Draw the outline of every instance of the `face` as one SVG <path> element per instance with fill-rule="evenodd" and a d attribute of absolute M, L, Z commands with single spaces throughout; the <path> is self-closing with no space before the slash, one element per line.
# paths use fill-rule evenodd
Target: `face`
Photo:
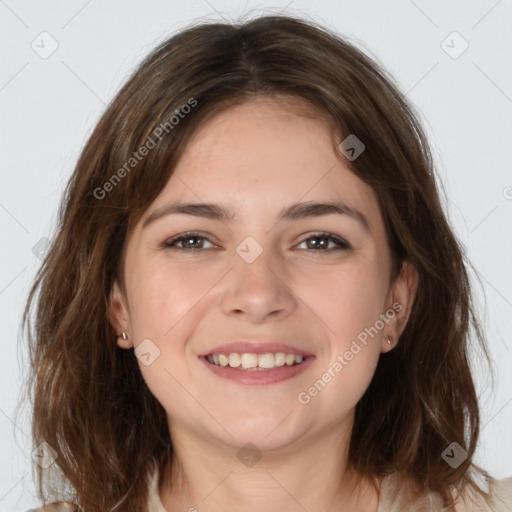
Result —
<path fill-rule="evenodd" d="M 255 100 L 230 109 L 214 117 L 194 135 L 170 180 L 132 231 L 126 243 L 124 269 L 126 296 L 114 285 L 110 310 L 116 330 L 128 333 L 128 340 L 118 339 L 121 348 L 134 348 L 144 380 L 167 413 L 171 433 L 185 432 L 238 448 L 250 440 L 261 449 L 273 449 L 299 442 L 329 429 L 350 423 L 356 405 L 370 383 L 381 352 L 393 349 L 410 309 L 411 277 L 404 271 L 394 283 L 390 282 L 391 260 L 382 218 L 374 191 L 349 170 L 344 155 L 334 153 L 330 131 L 322 121 L 297 115 L 274 100 Z M 220 217 L 217 210 L 204 208 L 178 213 L 169 206 L 186 203 L 213 204 L 232 213 L 232 217 Z M 229 366 L 239 363 L 236 354 L 257 354 L 240 358 L 245 364 L 278 365 L 271 369 L 243 369 Z M 209 363 L 207 355 L 223 353 L 230 362 L 227 367 Z M 337 203 L 340 209 L 302 209 L 314 203 Z M 221 347 L 235 341 L 247 341 L 247 345 Z M 306 355 L 302 363 L 294 357 L 274 354 Z M 280 216 L 294 204 L 299 204 L 288 215 Z"/>

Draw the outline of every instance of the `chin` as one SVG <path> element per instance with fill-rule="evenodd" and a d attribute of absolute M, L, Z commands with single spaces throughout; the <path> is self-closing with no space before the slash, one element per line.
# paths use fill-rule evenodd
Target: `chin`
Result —
<path fill-rule="evenodd" d="M 297 425 L 291 425 L 290 420 L 293 413 L 286 417 L 291 411 L 282 412 L 275 415 L 255 416 L 236 423 L 224 423 L 225 428 L 233 437 L 223 431 L 223 437 L 226 443 L 238 448 L 250 443 L 254 444 L 260 451 L 270 451 L 282 449 L 289 445 L 295 440 L 300 437 L 300 432 L 297 432 Z"/>

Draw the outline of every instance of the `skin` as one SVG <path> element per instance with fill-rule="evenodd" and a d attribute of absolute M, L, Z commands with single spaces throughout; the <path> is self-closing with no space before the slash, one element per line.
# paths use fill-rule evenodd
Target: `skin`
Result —
<path fill-rule="evenodd" d="M 390 255 L 382 217 L 374 191 L 349 170 L 345 156 L 335 153 L 327 123 L 298 114 L 299 100 L 287 102 L 259 98 L 217 114 L 194 134 L 172 177 L 128 237 L 125 247 L 124 269 L 126 296 L 116 282 L 111 292 L 111 320 L 116 329 L 129 335 L 116 341 L 124 350 L 136 347 L 147 338 L 160 350 L 160 356 L 147 366 L 138 361 L 144 380 L 166 411 L 176 456 L 171 476 L 159 488 L 162 503 L 169 512 L 197 509 L 201 512 L 239 511 L 335 511 L 343 504 L 343 511 L 377 511 L 378 496 L 365 479 L 356 487 L 357 475 L 347 466 L 348 448 L 356 405 L 371 382 L 380 354 L 394 348 L 410 313 L 418 282 L 414 268 L 407 263 L 394 283 L 390 283 Z M 314 353 L 315 361 L 298 376 L 275 385 L 249 386 L 222 379 L 206 369 L 197 356 L 220 344 L 245 337 L 272 338 Z M 397 301 L 403 308 L 368 343 L 306 406 L 296 398 L 301 391 L 307 391 L 350 346 L 359 333 L 370 327 Z M 336 214 L 291 221 L 275 221 L 281 208 L 296 202 L 340 200 L 363 213 L 368 220 L 370 231 L 350 216 Z M 143 222 L 157 209 L 175 200 L 226 204 L 237 213 L 235 221 L 221 221 L 183 215 L 167 215 L 142 229 Z M 330 232 L 349 243 L 350 249 L 316 248 L 308 239 L 317 231 Z M 195 229 L 208 238 L 191 242 L 194 249 L 173 250 L 163 246 L 170 238 Z M 249 264 L 237 254 L 236 247 L 249 235 L 264 249 L 261 255 Z M 239 449 L 250 441 L 263 457 L 248 468 L 237 456 Z"/>

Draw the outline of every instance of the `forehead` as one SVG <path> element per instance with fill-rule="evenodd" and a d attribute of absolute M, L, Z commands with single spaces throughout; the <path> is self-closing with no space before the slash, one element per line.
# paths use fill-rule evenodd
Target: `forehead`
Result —
<path fill-rule="evenodd" d="M 143 215 L 138 224 L 143 226 L 152 215 L 156 215 L 172 203 L 206 203 L 219 205 L 234 215 L 234 222 L 242 222 L 248 225 L 274 221 L 289 205 L 307 202 L 342 202 L 344 206 L 362 213 L 377 238 L 382 238 L 384 227 L 376 196 L 372 188 L 354 174 L 343 155 L 336 150 L 334 134 L 328 122 L 302 100 L 266 98 L 258 98 L 236 106 L 230 107 L 213 116 L 196 131 L 189 141 L 167 184 Z"/>
<path fill-rule="evenodd" d="M 236 162 L 240 170 L 247 169 L 254 171 L 264 162 L 271 167 L 270 172 L 277 167 L 285 168 L 293 165 L 298 171 L 308 165 L 313 159 L 318 166 L 318 159 L 332 160 L 332 149 L 329 156 L 329 146 L 333 135 L 324 120 L 319 118 L 319 113 L 312 112 L 312 108 L 299 99 L 282 101 L 272 98 L 255 98 L 244 103 L 224 110 L 211 118 L 195 132 L 189 141 L 178 168 L 186 167 L 192 172 L 197 165 L 203 170 L 205 166 L 217 164 L 225 166 L 227 170 L 232 168 L 231 162 Z M 254 176 L 263 175 L 269 167 L 260 167 Z M 308 144 L 304 144 L 307 138 Z"/>

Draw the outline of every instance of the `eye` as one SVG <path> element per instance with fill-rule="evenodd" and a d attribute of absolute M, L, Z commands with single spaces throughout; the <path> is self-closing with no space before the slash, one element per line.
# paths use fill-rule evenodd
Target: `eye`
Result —
<path fill-rule="evenodd" d="M 202 249 L 202 243 L 200 244 L 194 243 L 198 240 L 208 240 L 208 238 L 203 236 L 197 232 L 187 232 L 171 239 L 166 241 L 164 244 L 165 247 L 175 250 L 195 250 Z M 177 244 L 183 243 L 182 242 L 186 244 L 180 248 Z"/>
<path fill-rule="evenodd" d="M 348 243 L 334 235 L 328 233 L 318 232 L 320 233 L 314 233 L 313 235 L 302 241 L 300 245 L 310 241 L 316 241 L 312 244 L 308 242 L 308 247 L 313 248 L 315 252 L 328 252 L 340 250 L 345 250 L 350 249 L 350 245 Z M 337 246 L 332 249 L 327 249 L 329 242 L 333 243 Z"/>
<path fill-rule="evenodd" d="M 345 250 L 350 249 L 350 245 L 346 242 L 336 236 L 329 233 L 320 232 L 314 233 L 308 238 L 302 241 L 300 245 L 308 243 L 308 248 L 318 252 L 330 252 L 334 250 Z M 204 240 L 211 244 L 207 237 L 198 232 L 186 232 L 166 241 L 163 246 L 170 249 L 185 251 L 190 250 L 194 251 L 204 249 Z M 328 248 L 330 242 L 336 246 Z M 314 241 L 312 244 L 308 242 Z"/>

